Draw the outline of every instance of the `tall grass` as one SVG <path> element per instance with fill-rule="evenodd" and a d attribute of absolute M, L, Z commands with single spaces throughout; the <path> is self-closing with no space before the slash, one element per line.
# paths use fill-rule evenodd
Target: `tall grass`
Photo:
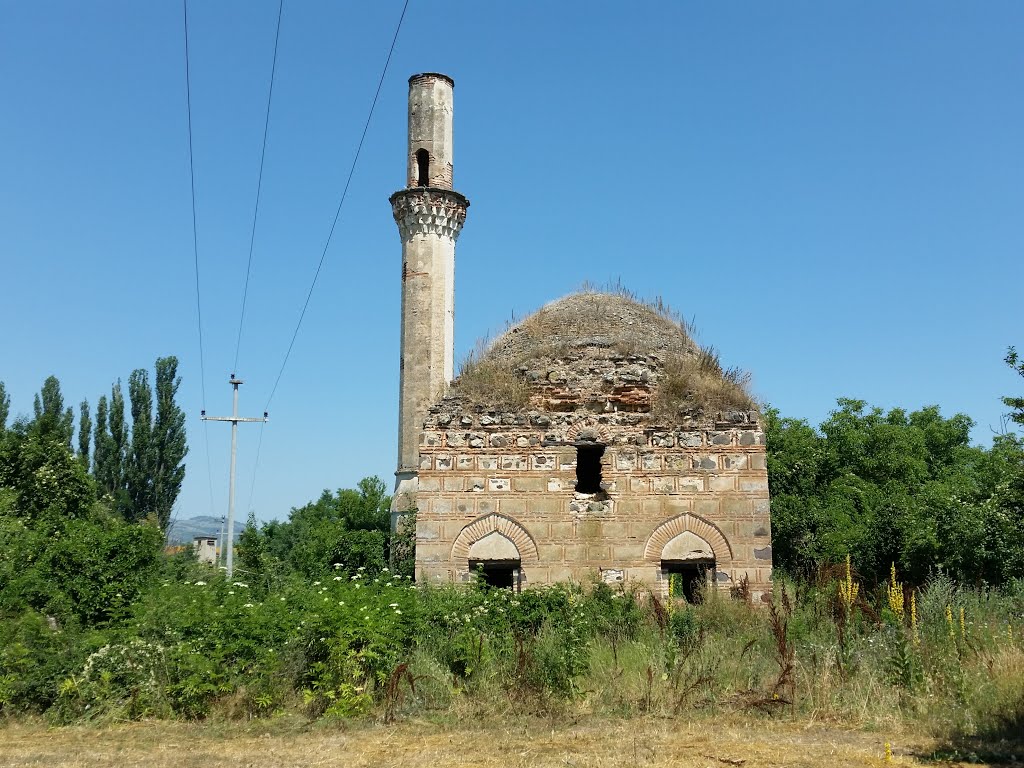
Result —
<path fill-rule="evenodd" d="M 643 587 L 562 584 L 515 593 L 482 587 L 415 588 L 400 576 L 358 573 L 309 583 L 294 581 L 266 588 L 219 581 L 165 582 L 144 600 L 129 623 L 105 633 L 54 632 L 29 619 L 0 621 L 0 713 L 44 710 L 57 722 L 161 718 L 257 718 L 290 711 L 313 717 L 397 719 L 412 716 L 498 721 L 510 710 L 554 716 L 654 716 L 696 718 L 737 712 L 750 717 L 799 718 L 896 733 L 903 730 L 945 738 L 1008 739 L 1023 732 L 1024 710 L 1024 584 L 1002 592 L 962 588 L 942 576 L 903 597 L 915 610 L 898 610 L 890 589 L 852 589 L 853 576 L 823 577 L 816 583 L 776 580 L 772 606 L 756 606 L 709 589 L 698 604 L 660 600 Z"/>

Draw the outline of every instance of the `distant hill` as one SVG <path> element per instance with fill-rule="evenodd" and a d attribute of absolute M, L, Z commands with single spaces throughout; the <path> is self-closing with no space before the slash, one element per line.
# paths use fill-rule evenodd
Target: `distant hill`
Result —
<path fill-rule="evenodd" d="M 222 518 L 213 516 L 196 516 L 196 517 L 176 519 L 171 523 L 167 539 L 169 544 L 190 544 L 196 536 L 208 536 L 217 537 L 221 531 Z M 234 539 L 237 539 L 245 525 L 245 519 L 235 521 Z"/>

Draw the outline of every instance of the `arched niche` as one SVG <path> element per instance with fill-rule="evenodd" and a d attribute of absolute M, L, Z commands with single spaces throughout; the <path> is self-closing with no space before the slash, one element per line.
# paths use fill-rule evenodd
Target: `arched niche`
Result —
<path fill-rule="evenodd" d="M 468 560 L 473 561 L 517 561 L 521 560 L 520 552 L 513 541 L 498 531 L 492 531 L 471 545 L 468 554 Z"/>
<path fill-rule="evenodd" d="M 714 550 L 708 542 L 691 531 L 685 531 L 672 538 L 663 548 L 661 557 L 662 561 L 706 561 L 715 559 Z"/>
<path fill-rule="evenodd" d="M 491 514 L 480 518 L 467 525 L 461 530 L 453 544 L 451 555 L 452 564 L 456 569 L 467 570 L 471 559 L 497 559 L 495 558 L 471 558 L 471 551 L 479 542 L 485 551 L 491 547 L 506 547 L 498 538 L 484 542 L 485 537 L 495 533 L 510 543 L 516 551 L 516 557 L 524 563 L 536 562 L 538 558 L 536 543 L 527 531 L 515 520 L 499 514 Z"/>
<path fill-rule="evenodd" d="M 684 549 L 696 541 L 698 546 L 710 547 L 713 558 L 719 566 L 732 562 L 733 554 L 727 539 L 718 527 L 703 518 L 687 513 L 668 520 L 657 527 L 647 541 L 644 554 L 645 559 L 652 562 L 659 562 L 667 558 L 663 554 L 667 546 L 683 534 L 691 533 L 693 538 L 681 538 L 673 547 Z"/>

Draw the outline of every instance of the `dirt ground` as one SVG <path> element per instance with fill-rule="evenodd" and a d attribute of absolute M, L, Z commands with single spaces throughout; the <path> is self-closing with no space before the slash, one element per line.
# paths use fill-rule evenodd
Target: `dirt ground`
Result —
<path fill-rule="evenodd" d="M 671 719 L 587 720 L 575 724 L 523 719 L 488 727 L 477 724 L 441 724 L 415 721 L 386 726 L 269 721 L 244 724 L 137 723 L 103 728 L 73 727 L 51 729 L 39 722 L 13 722 L 0 726 L 0 766 L 63 768 L 146 766 L 156 768 L 211 768 L 219 766 L 270 768 L 329 766 L 388 768 L 469 768 L 558 766 L 562 768 L 675 767 L 700 768 L 789 766 L 815 768 L 887 765 L 885 743 L 891 741 L 891 765 L 963 765 L 930 757 L 938 746 L 926 739 L 915 740 L 816 724 L 756 720 L 704 721 L 693 723 Z"/>

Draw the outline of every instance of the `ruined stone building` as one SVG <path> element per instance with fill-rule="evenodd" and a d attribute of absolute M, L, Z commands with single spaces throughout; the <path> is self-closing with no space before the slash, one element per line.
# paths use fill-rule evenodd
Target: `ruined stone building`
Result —
<path fill-rule="evenodd" d="M 772 568 L 765 439 L 760 417 L 736 371 L 723 371 L 715 355 L 700 348 L 669 310 L 617 293 L 583 292 L 555 301 L 506 331 L 454 379 L 454 251 L 470 202 L 453 190 L 452 137 L 453 81 L 442 74 L 419 74 L 410 79 L 407 187 L 390 197 L 403 246 L 399 462 L 393 512 L 396 517 L 416 509 L 416 576 L 427 582 L 466 582 L 476 570 L 493 584 L 519 588 L 565 580 L 645 583 L 657 592 L 693 595 L 705 581 L 725 590 L 747 587 L 755 598 L 769 590 Z"/>

